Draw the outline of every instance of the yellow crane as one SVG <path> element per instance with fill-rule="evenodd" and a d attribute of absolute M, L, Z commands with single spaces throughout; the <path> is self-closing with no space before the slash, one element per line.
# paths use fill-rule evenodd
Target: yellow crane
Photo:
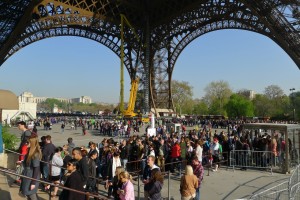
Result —
<path fill-rule="evenodd" d="M 129 100 L 127 109 L 122 112 L 124 113 L 122 113 L 124 117 L 133 117 L 137 116 L 137 113 L 134 112 L 135 106 L 137 95 L 139 82 L 139 78 L 136 79 L 132 80 L 131 81 L 131 87 Z"/>
<path fill-rule="evenodd" d="M 137 95 L 139 80 L 139 78 L 133 79 L 131 81 L 131 85 L 130 96 L 127 110 L 124 110 L 124 55 L 124 27 L 125 23 L 131 29 L 134 34 L 137 41 L 141 41 L 140 40 L 134 29 L 129 22 L 125 16 L 126 15 L 121 14 L 121 26 L 120 30 L 121 38 L 121 45 L 120 49 L 121 53 L 121 57 L 120 76 L 120 113 L 125 117 L 134 117 L 138 114 L 134 113 L 136 99 Z"/>
<path fill-rule="evenodd" d="M 134 112 L 138 89 L 139 82 L 139 78 L 132 79 L 131 82 L 130 99 L 129 97 L 128 107 L 125 111 L 124 108 L 124 55 L 124 27 L 125 23 L 130 28 L 138 42 L 140 42 L 140 38 L 139 37 L 136 33 L 134 29 L 129 22 L 125 16 L 126 15 L 121 14 L 121 27 L 120 31 L 121 37 L 121 46 L 120 48 L 121 52 L 121 56 L 120 77 L 120 112 L 123 116 L 124 117 L 130 118 L 135 117 L 140 117 L 143 122 L 149 122 L 149 117 L 147 116 L 145 117 L 140 114 Z"/>

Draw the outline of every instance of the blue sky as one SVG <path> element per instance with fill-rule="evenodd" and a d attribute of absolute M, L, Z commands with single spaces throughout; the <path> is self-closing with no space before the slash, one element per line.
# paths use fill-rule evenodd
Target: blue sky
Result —
<path fill-rule="evenodd" d="M 55 37 L 36 42 L 20 50 L 7 60 L 0 68 L 0 89 L 7 89 L 18 95 L 25 91 L 32 92 L 34 96 L 73 98 L 85 95 L 92 97 L 94 102 L 116 103 L 119 101 L 120 79 L 120 62 L 118 57 L 106 47 L 91 40 L 77 37 Z M 277 85 L 282 88 L 287 95 L 290 93 L 289 88 L 295 88 L 298 92 L 300 88 L 300 70 L 285 52 L 275 43 L 267 37 L 252 32 L 237 30 L 222 30 L 206 34 L 191 42 L 183 51 L 177 60 L 173 74 L 173 79 L 181 81 L 188 81 L 193 88 L 194 98 L 200 98 L 205 95 L 204 88 L 213 81 L 227 81 L 233 91 L 244 89 L 253 90 L 262 94 L 266 86 Z M 125 72 L 125 101 L 129 98 L 130 83 L 129 76 Z"/>

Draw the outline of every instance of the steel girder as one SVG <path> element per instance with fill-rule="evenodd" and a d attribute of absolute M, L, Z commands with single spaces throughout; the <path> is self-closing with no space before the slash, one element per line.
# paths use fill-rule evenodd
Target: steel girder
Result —
<path fill-rule="evenodd" d="M 159 108 L 173 108 L 171 86 L 172 74 L 177 59 L 185 47 L 195 39 L 208 32 L 223 29 L 241 29 L 256 32 L 270 38 L 288 53 L 295 63 L 300 67 L 299 36 L 299 0 L 183 0 L 146 0 L 142 1 L 132 0 L 125 1 L 117 0 L 21 0 L 12 1 L 0 0 L 0 60 L 1 64 L 18 50 L 36 41 L 55 36 L 77 36 L 92 39 L 110 48 L 113 52 L 120 56 L 120 14 L 124 14 L 133 26 L 141 39 L 142 43 L 136 41 L 132 31 L 125 29 L 125 54 L 124 63 L 131 77 L 141 76 L 141 85 L 145 87 L 140 89 L 144 91 L 144 106 L 148 112 L 150 107 Z"/>

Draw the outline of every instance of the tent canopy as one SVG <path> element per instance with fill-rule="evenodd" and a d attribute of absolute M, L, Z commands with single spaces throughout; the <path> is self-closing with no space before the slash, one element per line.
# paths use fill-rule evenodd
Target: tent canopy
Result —
<path fill-rule="evenodd" d="M 17 110 L 19 109 L 19 105 L 18 98 L 15 94 L 10 91 L 6 90 L 1 90 L 0 88 L 0 109 L 11 110 Z"/>

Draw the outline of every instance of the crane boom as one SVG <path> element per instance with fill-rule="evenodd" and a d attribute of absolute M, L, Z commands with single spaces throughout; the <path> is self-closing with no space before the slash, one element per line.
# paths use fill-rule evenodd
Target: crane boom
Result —
<path fill-rule="evenodd" d="M 140 38 L 139 37 L 135 31 L 134 27 L 133 27 L 125 16 L 126 15 L 121 14 L 120 16 L 121 18 L 120 30 L 121 38 L 121 43 L 120 50 L 121 54 L 120 56 L 121 60 L 120 71 L 120 106 L 119 104 L 120 113 L 124 114 L 124 77 L 124 44 L 125 43 L 124 36 L 124 30 L 125 24 L 128 26 L 133 33 L 137 41 L 140 42 Z M 136 98 L 136 93 L 135 96 L 132 112 L 134 109 Z M 138 82 L 138 79 L 134 79 L 136 80 L 132 80 L 132 83 L 137 81 Z M 138 83 L 137 85 L 136 87 L 138 87 Z M 132 103 L 131 104 L 132 106 Z M 128 109 L 127 110 L 128 112 Z"/>

